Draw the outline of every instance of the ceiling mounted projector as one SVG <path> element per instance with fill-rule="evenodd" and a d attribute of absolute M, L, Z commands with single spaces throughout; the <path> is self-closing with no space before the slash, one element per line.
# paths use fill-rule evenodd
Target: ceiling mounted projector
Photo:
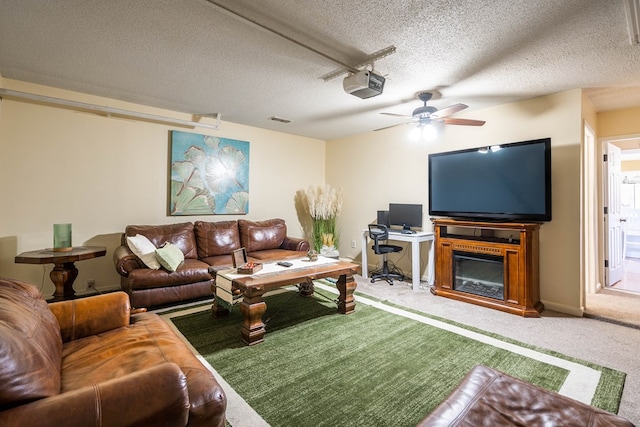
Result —
<path fill-rule="evenodd" d="M 363 70 L 345 77 L 343 81 L 343 87 L 346 93 L 348 93 L 358 97 L 364 99 L 376 96 L 382 93 L 384 88 L 385 78 L 368 70 Z"/>

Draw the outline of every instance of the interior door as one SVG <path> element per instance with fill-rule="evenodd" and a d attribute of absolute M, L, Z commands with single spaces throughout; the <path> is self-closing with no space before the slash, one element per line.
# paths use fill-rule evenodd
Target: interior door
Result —
<path fill-rule="evenodd" d="M 606 180 L 605 191 L 605 227 L 606 231 L 605 236 L 605 282 L 606 286 L 611 286 L 622 279 L 624 271 L 623 247 L 624 245 L 624 219 L 621 213 L 622 208 L 621 197 L 622 178 L 621 177 L 621 149 L 610 143 L 606 143 L 606 159 L 604 162 L 604 168 Z"/>

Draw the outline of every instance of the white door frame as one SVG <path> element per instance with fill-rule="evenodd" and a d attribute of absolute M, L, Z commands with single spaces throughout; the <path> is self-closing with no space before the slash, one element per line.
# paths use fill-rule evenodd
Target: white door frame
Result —
<path fill-rule="evenodd" d="M 582 235 L 581 256 L 581 266 L 580 271 L 582 284 L 580 297 L 582 310 L 586 305 L 586 294 L 596 293 L 602 285 L 599 279 L 598 230 L 597 226 L 599 217 L 598 213 L 597 164 L 597 147 L 595 139 L 595 133 L 585 121 L 582 147 L 581 178 L 581 231 Z"/>

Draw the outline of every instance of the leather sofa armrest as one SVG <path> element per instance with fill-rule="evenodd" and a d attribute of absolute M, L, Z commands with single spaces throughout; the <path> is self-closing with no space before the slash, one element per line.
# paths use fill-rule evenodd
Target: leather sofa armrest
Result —
<path fill-rule="evenodd" d="M 634 426 L 631 422 L 619 416 L 529 383 L 483 365 L 477 365 L 471 370 L 445 400 L 441 403 L 415 427 L 441 427 L 455 425 L 473 426 L 478 425 L 523 425 L 530 426 L 567 424 L 585 426 L 630 427 Z"/>
<path fill-rule="evenodd" d="M 122 276 L 127 277 L 130 272 L 136 269 L 143 268 L 147 268 L 145 264 L 125 245 L 120 245 L 114 250 L 113 257 L 113 261 L 117 272 Z"/>
<path fill-rule="evenodd" d="M 63 341 L 66 342 L 129 325 L 131 309 L 128 294 L 119 291 L 95 296 L 65 301 L 55 302 L 48 305 L 50 309 L 58 320 Z"/>
<path fill-rule="evenodd" d="M 282 249 L 290 250 L 295 251 L 307 251 L 310 249 L 310 245 L 308 241 L 304 239 L 290 237 L 286 236 L 284 240 L 280 247 Z"/>
<path fill-rule="evenodd" d="M 179 367 L 173 363 L 166 363 L 117 378 L 18 406 L 8 410 L 0 411 L 0 426 L 56 426 L 75 427 L 98 426 L 122 426 L 126 427 L 149 426 L 165 426 L 186 425 L 189 415 L 189 402 L 186 379 Z"/>

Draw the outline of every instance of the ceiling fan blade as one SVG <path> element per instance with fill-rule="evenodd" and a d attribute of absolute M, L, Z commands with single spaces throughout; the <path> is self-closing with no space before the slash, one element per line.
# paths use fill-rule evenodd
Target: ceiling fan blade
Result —
<path fill-rule="evenodd" d="M 431 114 L 431 117 L 436 118 L 443 118 L 445 117 L 456 113 L 469 107 L 465 104 L 459 103 L 444 108 L 439 110 L 434 113 Z"/>
<path fill-rule="evenodd" d="M 456 118 L 446 118 L 441 120 L 442 123 L 452 125 L 456 125 L 477 126 L 481 126 L 485 124 L 486 123 L 485 121 L 468 119 Z"/>
<path fill-rule="evenodd" d="M 411 118 L 412 116 L 401 114 L 391 113 L 381 112 L 380 114 L 384 115 L 395 116 L 400 117 Z"/>
<path fill-rule="evenodd" d="M 374 129 L 374 131 L 378 131 L 395 127 L 412 123 L 413 122 L 405 122 L 407 123 L 402 123 L 394 125 L 384 127 L 376 129 Z"/>

